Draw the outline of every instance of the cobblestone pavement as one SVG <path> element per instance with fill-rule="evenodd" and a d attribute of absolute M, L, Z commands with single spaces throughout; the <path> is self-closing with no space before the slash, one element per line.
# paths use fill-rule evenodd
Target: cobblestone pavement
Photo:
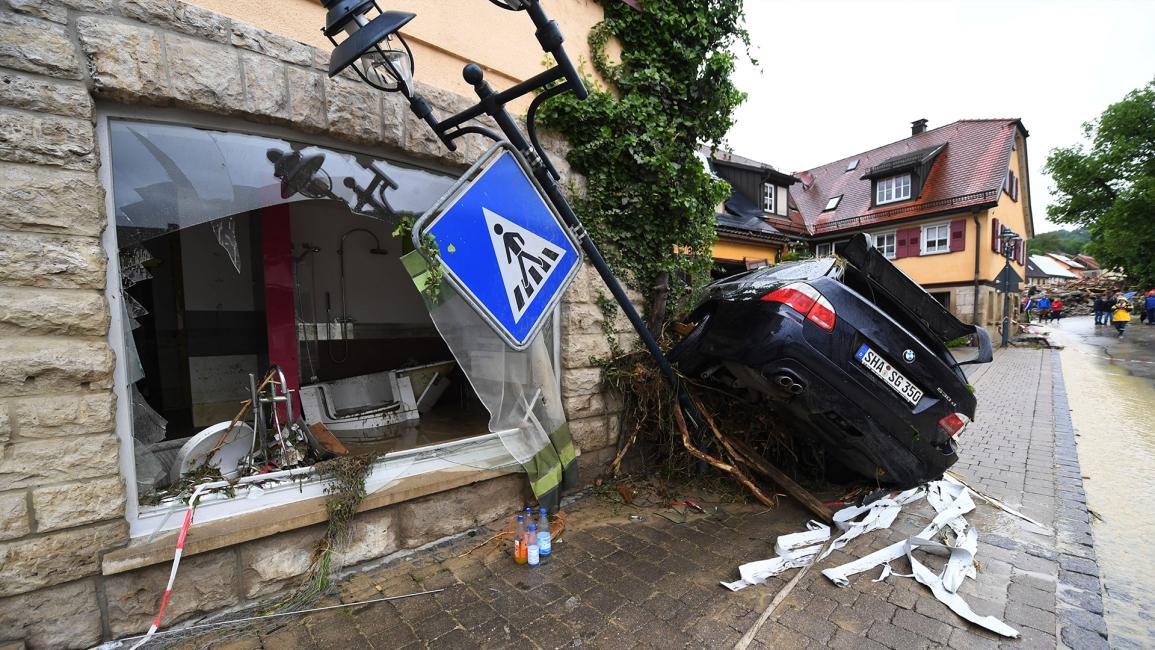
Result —
<path fill-rule="evenodd" d="M 184 647 L 251 648 L 466 648 L 477 647 L 712 648 L 732 646 L 791 576 L 731 594 L 718 581 L 735 579 L 739 563 L 771 557 L 776 535 L 801 530 L 809 516 L 787 498 L 775 509 L 729 504 L 695 521 L 678 525 L 644 509 L 627 511 L 598 498 L 586 498 L 568 506 L 568 526 L 548 563 L 536 568 L 515 565 L 495 542 L 475 549 L 482 537 L 465 537 L 344 580 L 338 597 L 345 602 L 443 587 L 436 595 L 291 617 L 273 625 L 218 631 L 178 643 Z M 959 590 L 978 613 L 998 616 L 1022 632 L 1019 640 L 1002 639 L 957 617 L 914 580 L 898 577 L 874 583 L 877 572 L 859 574 L 847 589 L 837 587 L 815 570 L 806 576 L 761 630 L 753 648 L 1052 648 L 1061 643 L 1074 648 L 1107 647 L 1097 571 L 1057 355 L 1049 351 L 1011 349 L 971 377 L 981 399 L 976 421 L 965 432 L 957 473 L 970 484 L 1056 529 L 1056 536 L 982 503 L 968 518 L 980 532 L 978 580 L 969 581 Z M 923 502 L 907 508 L 891 528 L 860 537 L 819 565 L 834 567 L 920 531 L 934 512 Z M 897 573 L 907 572 L 902 559 L 892 564 Z"/>

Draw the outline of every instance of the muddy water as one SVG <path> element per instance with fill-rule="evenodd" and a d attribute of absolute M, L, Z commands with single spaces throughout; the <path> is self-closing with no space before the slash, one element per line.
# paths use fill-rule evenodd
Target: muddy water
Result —
<path fill-rule="evenodd" d="M 1137 319 L 1122 339 L 1117 339 L 1110 327 L 1095 327 L 1091 316 L 1066 319 L 1051 331 L 1056 342 L 1066 346 L 1061 354 L 1064 378 L 1077 434 L 1079 455 L 1089 508 L 1102 518 L 1093 519 L 1095 544 L 1107 597 L 1104 605 L 1113 647 L 1149 647 L 1155 634 L 1155 613 L 1150 609 L 1155 600 L 1155 396 L 1155 327 L 1140 326 Z"/>

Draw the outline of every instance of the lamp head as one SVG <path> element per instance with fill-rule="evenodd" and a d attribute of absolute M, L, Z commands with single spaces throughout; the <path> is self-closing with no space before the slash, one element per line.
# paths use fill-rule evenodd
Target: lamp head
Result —
<path fill-rule="evenodd" d="M 324 154 L 305 156 L 299 151 L 284 152 L 273 147 L 267 151 L 267 157 L 274 166 L 274 175 L 281 180 L 281 197 L 286 199 L 299 193 L 315 198 L 314 181 L 323 165 L 325 158 Z M 326 189 L 322 183 L 319 189 Z"/>
<path fill-rule="evenodd" d="M 326 24 L 322 31 L 335 46 L 330 59 L 329 76 L 334 76 L 350 66 L 369 85 L 388 92 L 401 91 L 407 98 L 413 95 L 412 81 L 414 68 L 412 52 L 398 30 L 415 17 L 413 13 L 392 11 L 382 12 L 374 0 L 321 0 L 327 11 Z M 340 42 L 336 37 L 341 34 L 346 35 Z"/>

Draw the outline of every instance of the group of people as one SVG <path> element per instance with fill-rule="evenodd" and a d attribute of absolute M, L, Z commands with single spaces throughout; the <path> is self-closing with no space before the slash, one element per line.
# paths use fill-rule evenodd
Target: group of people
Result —
<path fill-rule="evenodd" d="M 1095 298 L 1093 304 L 1096 325 L 1113 325 L 1121 338 L 1132 317 L 1134 306 L 1130 298 L 1134 293 L 1128 294 L 1117 293 L 1114 297 L 1102 296 Z M 1143 298 L 1140 318 L 1141 322 L 1145 321 L 1147 325 L 1155 325 L 1155 289 L 1151 289 Z"/>
<path fill-rule="evenodd" d="M 1061 321 L 1063 313 L 1064 304 L 1061 298 L 1052 299 L 1044 293 L 1036 297 L 1030 296 L 1023 299 L 1021 309 L 1025 315 L 1026 322 L 1029 323 L 1036 319 L 1039 323 Z"/>
<path fill-rule="evenodd" d="M 1113 325 L 1121 338 L 1132 317 L 1132 312 L 1136 305 L 1132 302 L 1135 292 L 1125 294 L 1119 293 L 1095 297 L 1093 303 L 1095 325 Z M 1027 323 L 1034 322 L 1044 323 L 1061 322 L 1065 305 L 1060 297 L 1050 298 L 1045 292 L 1035 296 L 1023 297 L 1020 307 Z M 1141 307 L 1139 319 L 1149 325 L 1155 325 L 1155 289 L 1151 289 L 1141 300 L 1135 300 Z"/>

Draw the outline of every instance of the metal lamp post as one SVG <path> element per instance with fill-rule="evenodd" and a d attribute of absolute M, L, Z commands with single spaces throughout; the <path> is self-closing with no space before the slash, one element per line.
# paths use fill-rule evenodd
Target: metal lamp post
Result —
<path fill-rule="evenodd" d="M 544 52 L 550 54 L 555 62 L 554 66 L 504 91 L 495 92 L 484 78 L 484 71 L 472 62 L 463 68 L 463 79 L 472 85 L 479 99 L 477 104 L 445 119 L 437 119 L 427 101 L 413 91 L 413 53 L 398 30 L 414 18 L 415 14 L 381 10 L 374 0 L 320 0 L 328 12 L 323 32 L 336 47 L 330 58 L 329 75 L 333 76 L 350 67 L 369 85 L 387 92 L 399 92 L 408 99 L 412 112 L 426 123 L 449 150 L 456 150 L 455 139 L 468 134 L 478 134 L 499 142 L 502 135 L 529 164 L 535 178 L 578 240 L 583 251 L 594 266 L 658 365 L 665 378 L 676 391 L 683 407 L 696 421 L 698 413 L 658 344 L 558 186 L 559 175 L 538 141 L 535 126 L 536 111 L 550 98 L 571 90 L 579 99 L 587 98 L 588 92 L 562 45 L 564 38 L 556 23 L 546 16 L 538 0 L 489 0 L 494 4 L 509 11 L 526 11 L 536 28 L 536 37 Z M 521 133 L 505 105 L 536 91 L 541 91 L 530 103 L 526 116 L 527 134 Z M 486 128 L 465 123 L 486 114 L 499 126 L 501 136 Z"/>
<path fill-rule="evenodd" d="M 1004 227 L 999 236 L 1002 242 L 1002 254 L 1005 258 L 1005 262 L 1003 275 L 1004 279 L 1004 313 L 1003 317 L 1001 347 L 1005 347 L 1009 345 L 1011 317 L 1010 312 L 1010 280 L 1012 271 L 1010 265 L 1014 255 L 1014 244 L 1022 240 L 1020 236 L 1009 228 Z"/>

